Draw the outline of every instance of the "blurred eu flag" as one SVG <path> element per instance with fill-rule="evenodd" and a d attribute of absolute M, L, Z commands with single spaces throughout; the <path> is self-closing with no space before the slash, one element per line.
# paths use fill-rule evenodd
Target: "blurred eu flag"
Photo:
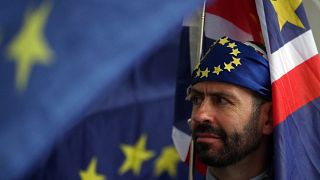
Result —
<path fill-rule="evenodd" d="M 60 138 L 50 154 L 37 164 L 31 174 L 26 179 L 106 179 L 110 180 L 117 179 L 187 179 L 187 165 L 182 163 L 171 141 L 170 135 L 173 118 L 173 111 L 175 84 L 175 77 L 177 65 L 179 41 L 177 34 L 173 32 L 174 33 L 166 38 L 171 40 L 149 55 L 147 59 L 134 65 L 118 79 L 121 83 L 112 87 L 101 99 L 96 105 L 91 108 L 87 116 L 84 117 L 82 121 L 69 131 L 64 137 Z"/>
<path fill-rule="evenodd" d="M 139 99 L 142 94 L 146 99 L 153 94 L 167 93 L 158 88 L 151 89 L 155 92 L 149 92 L 124 90 L 115 94 L 111 94 L 119 85 L 130 86 L 120 81 L 127 78 L 127 74 L 132 70 L 132 66 L 138 65 L 148 52 L 160 44 L 163 38 L 175 24 L 179 23 L 183 14 L 192 10 L 199 2 L 190 0 L 186 1 L 173 0 L 153 1 L 142 0 L 138 2 L 131 1 L 71 0 L 60 1 L 48 0 L 33 0 L 18 2 L 3 0 L 0 7 L 0 126 L 0 179 L 19 178 L 38 162 L 51 148 L 54 142 L 72 127 L 82 129 L 97 127 L 82 125 L 81 120 L 96 103 L 102 97 L 106 95 L 111 99 L 106 100 L 110 106 L 117 104 L 118 99 L 113 97 L 127 96 L 134 99 Z M 157 127 L 140 109 L 125 114 L 117 107 L 116 113 L 108 116 L 127 115 L 117 119 L 106 122 L 111 128 L 105 130 L 107 134 L 102 134 L 99 138 L 111 146 L 117 136 L 121 136 L 122 144 L 119 148 L 123 151 L 114 156 L 125 156 L 130 147 L 146 149 L 147 155 L 141 155 L 147 159 L 155 158 L 160 153 L 150 149 L 160 149 L 147 144 L 153 139 L 152 136 L 162 137 L 160 128 L 158 135 L 149 135 L 150 130 L 146 131 L 133 121 L 128 121 L 134 117 L 147 124 L 151 122 L 153 127 Z M 93 172 L 100 163 L 109 163 L 104 159 L 100 159 L 99 153 L 85 154 L 81 164 L 80 175 L 89 172 Z M 166 112 L 150 105 L 149 113 L 156 116 L 158 124 L 166 120 L 164 115 L 169 116 Z M 91 122 L 104 130 L 98 119 L 104 116 L 104 112 L 87 117 Z M 120 164 L 119 172 L 125 174 L 128 170 L 125 164 Z M 123 127 L 113 127 L 116 122 L 121 123 Z M 133 134 L 120 134 L 119 130 Z M 83 153 L 80 146 L 78 151 L 72 153 Z M 139 84 L 141 79 L 131 79 Z M 92 130 L 87 133 L 100 132 L 97 130 Z M 137 128 L 135 133 L 129 129 Z M 138 103 L 134 108 L 141 108 Z M 94 143 L 89 138 L 87 143 Z M 149 72 L 154 73 L 150 67 Z M 159 146 L 164 144 L 159 142 Z"/>

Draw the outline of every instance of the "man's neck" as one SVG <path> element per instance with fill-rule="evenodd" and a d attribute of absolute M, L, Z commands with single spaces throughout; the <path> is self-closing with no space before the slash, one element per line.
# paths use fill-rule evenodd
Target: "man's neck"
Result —
<path fill-rule="evenodd" d="M 250 154 L 240 161 L 234 164 L 230 165 L 226 167 L 218 168 L 213 167 L 209 167 L 209 172 L 213 175 L 219 179 L 226 179 L 231 180 L 235 179 L 238 180 L 245 179 L 247 180 L 256 176 L 257 176 L 265 171 L 267 167 L 268 159 L 269 159 L 266 144 L 261 144 L 261 146 L 255 151 Z"/>

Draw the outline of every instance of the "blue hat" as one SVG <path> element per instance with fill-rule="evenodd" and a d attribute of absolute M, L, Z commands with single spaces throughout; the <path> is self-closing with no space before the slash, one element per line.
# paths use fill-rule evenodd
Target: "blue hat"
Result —
<path fill-rule="evenodd" d="M 253 44 L 249 43 L 242 43 L 231 39 L 227 37 L 222 37 L 213 43 L 200 62 L 193 71 L 191 82 L 191 86 L 199 82 L 207 81 L 211 81 L 231 83 L 251 90 L 261 95 L 266 99 L 271 100 L 271 85 L 270 78 L 269 65 L 265 55 L 265 52 Z"/>

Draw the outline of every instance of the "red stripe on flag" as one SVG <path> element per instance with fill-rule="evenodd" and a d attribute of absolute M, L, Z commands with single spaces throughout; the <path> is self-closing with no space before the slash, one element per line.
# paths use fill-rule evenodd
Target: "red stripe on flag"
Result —
<path fill-rule="evenodd" d="M 311 58 L 290 71 L 272 84 L 273 113 L 274 121 L 274 127 L 285 120 L 287 117 L 298 109 L 316 98 L 320 96 L 320 56 L 317 54 Z"/>
<path fill-rule="evenodd" d="M 228 1 L 222 0 L 217 0 L 211 5 L 206 8 L 206 12 L 219 16 L 225 19 L 238 27 L 249 34 L 252 34 L 255 42 L 262 43 L 263 43 L 263 37 L 261 31 L 261 29 L 257 12 L 255 4 L 253 1 L 249 1 L 229 0 Z"/>

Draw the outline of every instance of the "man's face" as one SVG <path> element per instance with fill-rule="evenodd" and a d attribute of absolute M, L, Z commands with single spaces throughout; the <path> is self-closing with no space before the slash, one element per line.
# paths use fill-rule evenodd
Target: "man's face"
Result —
<path fill-rule="evenodd" d="M 193 86 L 191 89 L 189 97 L 193 104 L 192 117 L 192 126 L 193 134 L 196 139 L 195 143 L 197 153 L 203 163 L 213 167 L 224 167 L 239 161 L 258 148 L 260 144 L 262 136 L 259 127 L 259 110 L 253 104 L 254 95 L 248 90 L 231 84 L 215 82 L 200 82 Z"/>

